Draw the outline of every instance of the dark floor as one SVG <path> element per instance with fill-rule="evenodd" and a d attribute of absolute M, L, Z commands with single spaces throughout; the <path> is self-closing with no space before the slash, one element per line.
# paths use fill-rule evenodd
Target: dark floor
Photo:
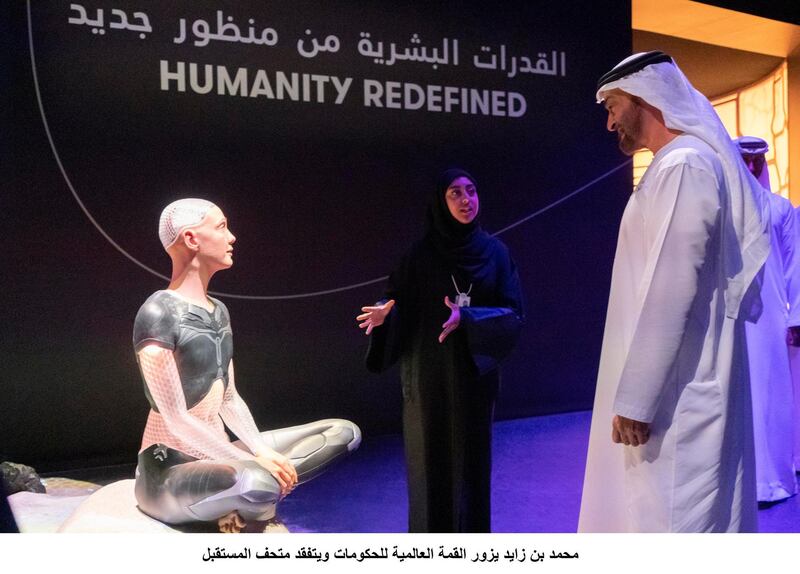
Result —
<path fill-rule="evenodd" d="M 495 423 L 492 507 L 492 527 L 494 532 L 576 532 L 591 412 L 578 412 Z M 292 532 L 404 532 L 407 526 L 406 513 L 407 498 L 401 436 L 391 435 L 365 438 L 359 450 L 347 460 L 316 480 L 304 485 L 280 504 L 279 517 Z M 760 530 L 764 532 L 800 532 L 800 497 L 796 496 L 789 500 L 761 508 L 759 512 Z M 114 480 L 133 477 L 133 465 L 123 465 L 68 473 L 72 478 L 105 484 Z"/>

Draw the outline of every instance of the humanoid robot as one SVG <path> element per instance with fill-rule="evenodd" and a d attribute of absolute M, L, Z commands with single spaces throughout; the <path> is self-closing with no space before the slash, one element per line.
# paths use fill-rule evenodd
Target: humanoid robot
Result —
<path fill-rule="evenodd" d="M 160 240 L 172 260 L 172 276 L 168 289 L 154 292 L 141 307 L 135 319 L 133 342 L 147 398 L 151 406 L 138 457 L 135 491 L 140 510 L 169 525 L 214 520 L 223 533 L 259 528 L 274 518 L 277 503 L 297 485 L 318 476 L 330 464 L 360 446 L 360 428 L 348 420 L 330 419 L 260 433 L 247 406 L 235 388 L 232 333 L 226 305 L 206 293 L 213 273 L 231 267 L 235 239 L 220 208 L 205 200 L 189 198 L 173 202 L 162 211 L 159 227 Z M 231 443 L 223 426 L 227 426 L 240 440 Z"/>

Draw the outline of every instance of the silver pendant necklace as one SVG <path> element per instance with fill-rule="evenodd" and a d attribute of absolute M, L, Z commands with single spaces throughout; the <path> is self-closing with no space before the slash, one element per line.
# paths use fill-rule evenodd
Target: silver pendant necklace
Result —
<path fill-rule="evenodd" d="M 451 279 L 456 290 L 457 295 L 455 303 L 456 303 L 458 307 L 470 307 L 471 298 L 469 296 L 474 284 L 470 283 L 467 293 L 462 292 L 459 288 L 453 275 L 451 273 Z"/>

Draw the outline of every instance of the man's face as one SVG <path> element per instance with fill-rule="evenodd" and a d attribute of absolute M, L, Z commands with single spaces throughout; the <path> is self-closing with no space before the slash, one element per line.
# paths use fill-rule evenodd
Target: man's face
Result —
<path fill-rule="evenodd" d="M 759 178 L 763 170 L 766 163 L 765 156 L 764 154 L 751 154 L 743 153 L 742 157 L 749 170 L 753 175 L 754 177 Z"/>
<path fill-rule="evenodd" d="M 608 113 L 607 126 L 608 131 L 616 131 L 618 138 L 618 144 L 622 152 L 629 156 L 645 146 L 642 137 L 642 119 L 643 109 L 635 99 L 628 94 L 619 90 L 613 90 L 605 98 L 604 105 Z"/>

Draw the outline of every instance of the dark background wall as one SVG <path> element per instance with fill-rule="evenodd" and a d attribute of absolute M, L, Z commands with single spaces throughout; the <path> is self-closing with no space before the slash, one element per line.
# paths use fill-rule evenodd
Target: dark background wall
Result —
<path fill-rule="evenodd" d="M 93 33 L 88 25 L 69 24 L 71 2 L 33 3 L 29 25 L 25 2 L 4 3 L 2 204 L 3 222 L 3 381 L 0 458 L 33 464 L 43 471 L 134 460 L 148 410 L 131 345 L 132 322 L 140 303 L 167 283 L 130 260 L 104 238 L 79 205 L 77 198 L 118 247 L 145 266 L 168 276 L 170 264 L 156 236 L 160 209 L 178 196 L 203 196 L 221 205 L 237 238 L 235 267 L 213 277 L 214 291 L 257 297 L 302 294 L 356 284 L 386 275 L 423 228 L 424 207 L 435 177 L 443 168 L 459 164 L 478 179 L 484 228 L 493 233 L 546 206 L 624 162 L 594 97 L 596 78 L 630 52 L 630 2 L 457 2 L 403 4 L 392 2 L 162 2 L 92 0 L 83 3 L 90 18 L 105 10 L 105 34 Z M 591 408 L 618 222 L 630 188 L 630 169 L 626 167 L 562 204 L 501 235 L 518 263 L 526 297 L 528 321 L 518 348 L 504 366 L 499 419 Z M 288 299 L 221 297 L 230 309 L 235 336 L 237 385 L 261 427 L 271 428 L 332 416 L 354 419 L 368 436 L 400 430 L 400 394 L 396 369 L 378 377 L 367 373 L 361 364 L 367 341 L 353 321 L 360 307 L 381 295 L 381 282 L 332 294 Z M 178 61 L 265 73 L 273 83 L 275 70 L 353 78 L 343 104 L 317 103 L 161 90 L 160 61 L 175 69 Z M 362 95 L 364 79 L 516 92 L 524 96 L 528 111 L 520 118 L 366 107 Z M 213 40 L 205 47 L 176 42 L 180 20 L 206 19 L 215 28 L 218 9 L 247 31 L 248 19 L 279 32 L 275 47 Z M 387 47 L 442 46 L 443 39 L 459 39 L 459 64 L 399 61 L 388 67 L 360 54 L 357 45 L 363 31 Z M 496 53 L 505 45 L 507 58 L 558 53 L 559 70 L 552 75 L 475 68 L 472 58 L 488 45 Z M 143 39 L 133 30 L 109 28 L 112 9 L 146 12 L 153 30 Z M 338 37 L 340 50 L 305 58 L 298 54 L 298 39 Z M 43 109 L 64 173 L 60 170 L 43 127 Z M 42 109 L 37 101 L 29 39 L 33 45 Z M 422 43 L 408 43 L 415 32 Z"/>

